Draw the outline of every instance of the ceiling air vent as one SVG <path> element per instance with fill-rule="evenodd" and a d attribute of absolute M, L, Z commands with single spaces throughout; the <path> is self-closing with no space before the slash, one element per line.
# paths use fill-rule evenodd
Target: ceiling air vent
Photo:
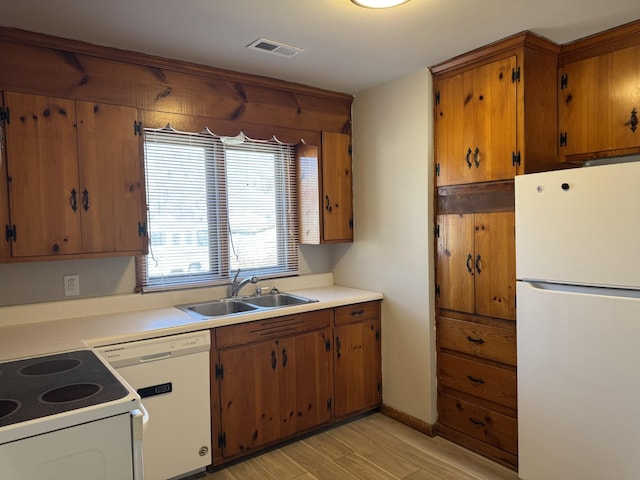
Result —
<path fill-rule="evenodd" d="M 303 49 L 291 46 L 270 40 L 264 38 L 260 38 L 246 46 L 250 49 L 285 57 L 292 57 L 303 51 Z"/>

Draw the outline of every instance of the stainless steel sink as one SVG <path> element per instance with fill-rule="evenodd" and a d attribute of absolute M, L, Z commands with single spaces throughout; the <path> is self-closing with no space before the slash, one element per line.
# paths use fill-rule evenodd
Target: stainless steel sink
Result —
<path fill-rule="evenodd" d="M 180 305 L 176 307 L 190 313 L 194 313 L 203 317 L 216 317 L 252 311 L 257 309 L 257 307 L 238 300 L 228 299 L 224 299 L 220 300 L 210 301 L 189 305 Z"/>
<path fill-rule="evenodd" d="M 277 293 L 243 298 L 243 301 L 252 305 L 268 308 L 273 308 L 298 305 L 316 302 L 317 300 L 307 298 L 286 293 Z"/>
<path fill-rule="evenodd" d="M 319 301 L 317 300 L 308 298 L 287 293 L 279 293 L 259 295 L 249 297 L 231 298 L 201 302 L 193 304 L 177 305 L 175 307 L 200 318 L 212 318 L 245 313 L 261 310 L 265 310 L 283 307 L 300 305 Z"/>

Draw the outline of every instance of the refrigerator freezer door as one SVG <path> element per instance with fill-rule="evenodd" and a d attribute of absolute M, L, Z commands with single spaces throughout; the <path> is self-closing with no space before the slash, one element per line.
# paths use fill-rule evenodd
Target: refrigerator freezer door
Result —
<path fill-rule="evenodd" d="M 516 274 L 518 279 L 547 281 L 571 284 L 611 286 L 640 289 L 640 162 L 633 162 L 517 176 L 515 182 L 516 208 Z"/>
<path fill-rule="evenodd" d="M 640 418 L 638 407 L 640 403 L 640 298 L 632 296 L 629 291 L 619 292 L 626 296 L 591 294 L 587 288 L 575 292 L 544 289 L 544 285 L 517 282 L 517 291 L 519 308 L 517 344 L 518 360 L 518 409 L 519 477 L 523 480 L 600 480 L 605 479 L 636 480 L 640 471 Z"/>

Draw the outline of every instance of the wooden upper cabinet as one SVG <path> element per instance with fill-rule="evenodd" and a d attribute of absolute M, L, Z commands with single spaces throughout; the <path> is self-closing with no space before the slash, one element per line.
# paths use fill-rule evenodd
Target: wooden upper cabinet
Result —
<path fill-rule="evenodd" d="M 434 109 L 436 184 L 440 186 L 507 180 L 518 174 L 551 169 L 557 162 L 556 133 L 557 122 L 554 109 L 556 99 L 555 82 L 559 46 L 526 32 L 456 58 L 431 68 L 434 77 L 435 105 Z"/>
<path fill-rule="evenodd" d="M 559 95 L 559 137 L 560 153 L 566 157 L 580 156 L 584 159 L 593 156 L 633 153 L 640 151 L 640 126 L 638 122 L 640 115 L 640 46 L 633 46 L 567 64 L 560 68 L 558 81 Z"/>
<path fill-rule="evenodd" d="M 137 110 L 130 107 L 106 105 L 79 101 L 77 105 L 78 135 L 78 151 L 81 164 L 80 173 L 80 185 L 83 201 L 82 232 L 83 252 L 140 252 L 146 249 L 146 237 L 139 234 L 138 224 L 146 224 L 145 193 L 142 157 L 140 147 L 140 137 L 134 134 L 134 124 L 137 120 Z"/>
<path fill-rule="evenodd" d="M 353 242 L 352 177 L 351 150 L 351 135 L 331 132 L 322 132 L 320 148 L 303 144 L 299 145 L 297 153 L 300 226 L 300 243 L 305 244 Z"/>
<path fill-rule="evenodd" d="M 15 239 L 11 245 L 13 257 L 43 256 L 80 253 L 82 248 L 80 223 L 81 207 L 81 193 L 79 188 L 75 101 L 14 93 L 5 93 L 5 104 L 10 113 L 10 117 L 6 124 L 7 160 L 10 201 L 10 221 L 15 227 Z"/>
<path fill-rule="evenodd" d="M 513 212 L 458 214 L 438 215 L 437 220 L 436 274 L 437 296 L 437 304 L 439 308 L 510 320 L 515 320 L 515 216 Z"/>
<path fill-rule="evenodd" d="M 9 225 L 15 228 L 11 248 L 12 258 L 55 257 L 62 255 L 107 254 L 133 254 L 145 252 L 147 238 L 139 235 L 138 223 L 146 224 L 143 171 L 139 139 L 134 133 L 135 109 L 17 93 L 5 93 L 5 103 L 11 118 L 6 122 L 7 164 L 9 183 L 10 214 Z"/>

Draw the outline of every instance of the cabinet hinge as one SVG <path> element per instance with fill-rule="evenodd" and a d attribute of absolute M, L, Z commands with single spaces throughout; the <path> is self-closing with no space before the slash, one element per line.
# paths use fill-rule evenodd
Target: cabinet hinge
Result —
<path fill-rule="evenodd" d="M 329 339 L 326 339 L 325 342 L 325 350 L 328 352 L 330 352 L 331 348 L 331 344 Z"/>
<path fill-rule="evenodd" d="M 225 448 L 226 446 L 226 433 L 222 433 L 218 435 L 218 447 L 221 448 Z"/>
<path fill-rule="evenodd" d="M 380 341 L 381 335 L 380 329 L 376 329 L 375 333 L 375 337 L 376 341 Z"/>
<path fill-rule="evenodd" d="M 215 378 L 216 380 L 220 379 L 223 379 L 224 375 L 224 371 L 223 364 L 216 364 L 215 367 Z"/>
<path fill-rule="evenodd" d="M 380 396 L 382 393 L 382 386 L 381 382 L 378 381 L 377 384 L 377 391 Z"/>
<path fill-rule="evenodd" d="M 0 109 L 0 121 L 6 122 L 7 124 L 10 123 L 10 112 L 8 107 L 5 109 Z"/>
<path fill-rule="evenodd" d="M 435 237 L 438 238 L 440 237 L 440 225 L 438 224 L 436 224 L 434 231 Z"/>
<path fill-rule="evenodd" d="M 144 224 L 139 222 L 138 223 L 138 232 L 139 236 L 147 236 L 148 232 L 147 231 L 147 227 L 145 222 Z"/>
<path fill-rule="evenodd" d="M 517 153 L 515 152 L 512 153 L 512 166 L 520 166 L 521 164 L 521 154 L 519 150 Z"/>
<path fill-rule="evenodd" d="M 436 172 L 436 176 L 440 176 L 440 163 L 436 163 L 436 169 L 435 167 Z"/>
<path fill-rule="evenodd" d="M 142 135 L 143 134 L 142 123 L 137 121 L 134 121 L 134 136 L 137 135 Z"/>
<path fill-rule="evenodd" d="M 436 297 L 440 297 L 440 285 L 438 284 L 436 284 L 435 289 L 435 293 Z"/>
<path fill-rule="evenodd" d="M 441 92 L 437 91 L 435 93 L 435 105 L 439 105 L 440 103 L 440 93 Z"/>
<path fill-rule="evenodd" d="M 17 237 L 15 223 L 13 226 L 9 225 L 6 225 L 6 240 L 7 242 L 11 242 L 11 241 L 15 242 Z"/>
<path fill-rule="evenodd" d="M 327 410 L 330 411 L 331 411 L 332 407 L 332 400 L 330 397 L 327 401 Z"/>
<path fill-rule="evenodd" d="M 561 134 L 560 132 L 560 146 L 562 147 L 567 146 L 567 134 L 566 132 L 562 132 Z"/>
<path fill-rule="evenodd" d="M 566 74 L 561 75 L 560 86 L 561 90 L 562 89 L 568 88 L 568 74 L 564 73 Z"/>
<path fill-rule="evenodd" d="M 352 229 L 353 229 L 353 219 L 351 216 L 349 219 L 349 228 Z"/>
<path fill-rule="evenodd" d="M 349 144 L 348 147 L 348 153 L 351 157 L 352 153 L 352 144 Z"/>
<path fill-rule="evenodd" d="M 516 68 L 512 69 L 512 83 L 519 82 L 521 78 L 520 69 L 520 67 L 514 67 Z"/>

